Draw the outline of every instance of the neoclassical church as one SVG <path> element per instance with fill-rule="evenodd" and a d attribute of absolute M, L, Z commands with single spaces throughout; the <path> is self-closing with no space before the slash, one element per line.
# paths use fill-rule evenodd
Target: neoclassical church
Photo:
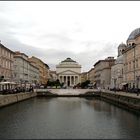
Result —
<path fill-rule="evenodd" d="M 81 65 L 80 65 L 75 61 L 70 58 L 68 58 L 63 61 L 61 61 L 57 66 L 56 64 L 56 69 L 57 79 L 59 79 L 60 83 L 64 83 L 64 85 L 70 87 L 70 86 L 72 87 L 77 84 L 80 83 L 81 83 Z"/>

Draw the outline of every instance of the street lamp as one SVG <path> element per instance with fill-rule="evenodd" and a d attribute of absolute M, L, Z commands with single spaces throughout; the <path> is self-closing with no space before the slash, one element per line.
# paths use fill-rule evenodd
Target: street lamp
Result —
<path fill-rule="evenodd" d="M 114 78 L 114 81 L 115 91 L 116 93 L 116 82 L 117 78 Z"/>
<path fill-rule="evenodd" d="M 138 91 L 139 87 L 139 80 L 140 76 L 136 76 L 137 84 L 137 97 L 139 94 L 139 89 Z"/>

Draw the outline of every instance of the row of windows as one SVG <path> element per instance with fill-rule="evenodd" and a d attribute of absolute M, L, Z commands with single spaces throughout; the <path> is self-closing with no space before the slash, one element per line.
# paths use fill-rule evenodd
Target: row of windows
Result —
<path fill-rule="evenodd" d="M 4 56 L 10 59 L 13 59 L 13 54 L 9 51 L 1 47 L 0 48 L 0 55 L 3 56 Z"/>
<path fill-rule="evenodd" d="M 0 59 L 0 63 L 1 67 L 9 69 L 12 69 L 13 63 L 11 61 L 3 59 Z"/>
<path fill-rule="evenodd" d="M 133 70 L 135 69 L 133 68 L 138 68 L 139 66 L 138 62 L 139 64 L 139 60 L 137 58 L 135 61 L 131 61 L 125 64 L 124 63 L 125 69 L 126 71 Z"/>
<path fill-rule="evenodd" d="M 5 78 L 9 77 L 12 77 L 12 73 L 8 71 L 2 70 L 0 71 L 0 75 L 4 76 Z"/>

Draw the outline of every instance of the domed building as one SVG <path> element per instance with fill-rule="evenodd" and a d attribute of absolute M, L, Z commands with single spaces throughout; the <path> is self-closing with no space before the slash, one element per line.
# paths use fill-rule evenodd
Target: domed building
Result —
<path fill-rule="evenodd" d="M 126 47 L 127 46 L 123 43 L 121 43 L 118 47 L 118 56 L 115 61 L 115 63 L 111 68 L 111 86 L 110 88 L 114 89 L 112 88 L 122 89 L 123 77 L 123 73 L 124 59 L 123 52 L 125 51 Z"/>
<path fill-rule="evenodd" d="M 127 48 L 124 52 L 124 76 L 123 81 L 125 81 L 128 85 L 128 89 L 140 88 L 140 28 L 136 28 L 138 29 L 133 30 L 128 37 L 127 41 L 126 42 L 127 44 Z"/>
<path fill-rule="evenodd" d="M 136 38 L 140 37 L 140 28 L 138 28 L 136 29 L 130 33 L 129 38 L 128 36 L 127 42 L 128 44 L 126 45 L 132 45 L 128 43 L 131 43 L 132 41 L 132 43 L 136 41 Z"/>
<path fill-rule="evenodd" d="M 60 83 L 64 83 L 66 85 L 64 86 L 72 87 L 77 84 L 81 82 L 81 65 L 79 64 L 75 61 L 70 58 L 68 58 L 63 61 L 61 61 L 57 66 L 56 64 L 56 69 L 57 79 L 59 79 Z"/>

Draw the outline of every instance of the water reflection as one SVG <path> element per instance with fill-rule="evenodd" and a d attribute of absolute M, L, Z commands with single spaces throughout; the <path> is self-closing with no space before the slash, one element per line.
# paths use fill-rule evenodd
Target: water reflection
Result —
<path fill-rule="evenodd" d="M 49 138 L 70 139 L 75 138 L 73 139 L 86 138 L 90 139 L 103 138 L 110 138 L 114 139 L 116 138 L 120 139 L 121 138 L 140 138 L 139 129 L 140 131 L 140 117 L 134 114 L 105 102 L 98 99 L 92 98 L 88 99 L 82 98 L 67 98 L 61 97 L 63 98 L 34 98 L 30 100 L 25 101 L 0 109 L 0 138 L 13 138 L 40 139 Z"/>

